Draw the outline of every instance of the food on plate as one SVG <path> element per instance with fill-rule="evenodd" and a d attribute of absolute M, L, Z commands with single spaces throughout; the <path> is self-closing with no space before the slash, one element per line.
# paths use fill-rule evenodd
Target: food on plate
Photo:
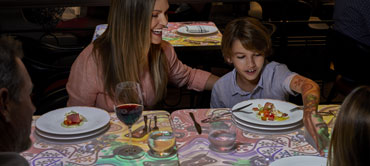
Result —
<path fill-rule="evenodd" d="M 251 108 L 254 110 L 252 111 L 258 111 L 257 116 L 260 119 L 264 121 L 283 121 L 289 119 L 289 117 L 287 113 L 284 113 L 276 109 L 273 103 L 267 102 L 266 102 L 264 106 L 262 106 L 259 104 L 258 103 L 258 107 Z"/>
<path fill-rule="evenodd" d="M 72 110 L 72 111 L 69 112 L 65 114 L 64 120 L 61 125 L 64 127 L 68 128 L 77 127 L 83 125 L 84 122 L 87 122 L 87 119 L 83 116 L 76 112 Z"/>

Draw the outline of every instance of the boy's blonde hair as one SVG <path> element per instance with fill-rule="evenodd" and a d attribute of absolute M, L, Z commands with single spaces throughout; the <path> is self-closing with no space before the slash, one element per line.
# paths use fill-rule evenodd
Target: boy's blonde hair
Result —
<path fill-rule="evenodd" d="M 268 29 L 258 20 L 254 18 L 247 17 L 243 18 L 236 19 L 227 24 L 223 35 L 221 47 L 223 55 L 225 60 L 232 57 L 232 46 L 234 41 L 239 40 L 245 49 L 259 53 L 267 57 L 271 54 L 271 36 Z"/>

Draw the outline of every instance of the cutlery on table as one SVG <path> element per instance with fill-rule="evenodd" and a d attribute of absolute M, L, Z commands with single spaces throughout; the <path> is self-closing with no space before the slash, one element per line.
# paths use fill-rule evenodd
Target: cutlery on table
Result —
<path fill-rule="evenodd" d="M 157 116 L 154 116 L 154 126 L 152 130 L 154 131 L 159 130 L 159 127 L 157 125 Z"/>
<path fill-rule="evenodd" d="M 206 123 L 212 121 L 210 120 L 214 120 L 220 118 L 225 115 L 230 114 L 232 114 L 234 112 L 239 112 L 249 114 L 250 114 L 254 112 L 245 111 L 241 110 L 251 105 L 253 104 L 251 103 L 246 105 L 245 105 L 241 107 L 231 110 L 229 110 L 226 112 L 216 116 L 213 116 L 214 110 L 211 115 L 211 116 L 205 119 L 201 120 L 202 123 Z"/>
<path fill-rule="evenodd" d="M 202 134 L 202 130 L 200 125 L 196 122 L 195 118 L 192 112 L 189 113 L 189 114 L 192 120 L 197 131 L 199 135 Z"/>
<path fill-rule="evenodd" d="M 145 133 L 145 135 L 148 131 L 147 121 L 148 119 L 147 120 L 147 115 L 144 115 L 144 124 L 143 133 Z"/>
<path fill-rule="evenodd" d="M 293 112 L 299 110 L 303 110 L 304 108 L 304 106 L 298 106 L 296 107 L 295 107 L 289 110 L 289 112 Z"/>
<path fill-rule="evenodd" d="M 148 132 L 147 119 L 148 121 L 147 116 L 148 115 L 144 115 L 143 118 L 144 122 L 144 126 L 141 130 L 141 127 L 136 129 L 132 132 L 132 137 L 135 138 L 141 138 L 145 136 Z M 129 134 L 126 134 L 127 137 L 129 137 Z"/>

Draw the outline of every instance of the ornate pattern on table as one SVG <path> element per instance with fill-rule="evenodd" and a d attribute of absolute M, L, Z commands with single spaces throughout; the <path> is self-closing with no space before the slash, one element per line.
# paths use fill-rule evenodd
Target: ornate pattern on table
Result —
<path fill-rule="evenodd" d="M 105 165 L 103 164 L 112 165 L 144 165 L 148 166 L 153 165 L 157 165 L 160 163 L 164 163 L 172 165 L 178 165 L 178 159 L 176 155 L 168 158 L 155 158 L 150 156 L 146 153 L 141 159 L 133 160 L 125 160 L 116 155 L 118 148 L 128 142 L 128 128 L 121 122 L 120 122 L 114 113 L 110 113 L 111 118 L 110 123 L 110 129 L 104 134 L 95 138 L 83 141 L 83 140 L 78 143 L 61 144 L 56 142 L 50 142 L 40 138 L 34 133 L 35 127 L 35 120 L 39 117 L 34 117 L 33 126 L 31 137 L 33 144 L 31 148 L 28 151 L 21 153 L 29 162 L 31 166 L 40 165 Z M 172 130 L 170 126 L 168 117 L 169 113 L 165 111 L 144 111 L 142 115 L 148 115 L 148 127 L 149 125 L 149 119 L 154 119 L 154 116 L 157 116 L 157 125 L 159 126 L 159 130 Z M 148 151 L 147 140 L 148 134 L 141 136 L 137 133 L 142 131 L 144 126 L 143 117 L 141 117 L 137 123 L 132 127 L 134 136 L 135 132 L 138 137 L 132 139 L 133 144 L 140 146 L 146 152 Z M 154 120 L 152 120 L 150 127 L 154 128 Z"/>
<path fill-rule="evenodd" d="M 177 33 L 177 29 L 182 26 L 189 25 L 205 25 L 217 27 L 216 26 L 213 22 L 169 22 L 167 26 L 168 28 L 163 30 L 162 34 L 163 40 L 165 40 L 172 44 L 174 46 L 180 47 L 185 46 L 220 46 L 221 44 L 222 34 L 218 31 L 217 33 L 213 34 L 197 36 L 193 36 L 181 34 Z M 107 26 L 107 24 L 101 24 L 96 26 L 92 41 L 93 41 L 97 38 L 106 30 Z"/>
<path fill-rule="evenodd" d="M 176 135 L 176 141 L 178 149 L 178 155 L 181 165 L 187 166 L 188 165 L 204 165 L 208 164 L 213 165 L 263 165 L 267 165 L 271 162 L 280 158 L 301 155 L 319 155 L 315 148 L 310 145 L 305 139 L 303 129 L 289 134 L 277 135 L 265 135 L 249 133 L 241 130 L 237 130 L 236 150 L 234 152 L 226 153 L 219 153 L 209 150 L 208 145 L 209 147 L 208 135 L 210 127 L 208 123 L 200 123 L 202 127 L 202 135 L 198 135 L 191 119 L 190 116 L 183 116 L 188 114 L 188 112 L 193 112 L 198 122 L 210 115 L 214 109 L 189 109 L 187 110 L 179 110 L 172 113 L 171 115 L 173 122 L 173 129 Z M 339 106 L 335 105 L 328 105 L 326 106 L 319 106 L 319 111 L 323 111 L 325 112 L 330 110 L 336 114 Z M 324 121 L 329 122 L 329 126 L 334 123 L 334 117 L 329 115 L 324 117 Z"/>

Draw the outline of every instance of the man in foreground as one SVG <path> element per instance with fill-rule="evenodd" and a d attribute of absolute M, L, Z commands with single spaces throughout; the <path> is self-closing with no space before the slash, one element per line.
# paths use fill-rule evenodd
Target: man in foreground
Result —
<path fill-rule="evenodd" d="M 9 37 L 0 37 L 0 134 L 0 165 L 29 165 L 28 163 L 19 153 L 28 149 L 32 143 L 30 138 L 31 128 L 32 116 L 35 111 L 35 107 L 32 103 L 30 96 L 33 86 L 29 75 L 24 65 L 21 60 L 23 56 L 22 48 L 20 43 Z"/>

